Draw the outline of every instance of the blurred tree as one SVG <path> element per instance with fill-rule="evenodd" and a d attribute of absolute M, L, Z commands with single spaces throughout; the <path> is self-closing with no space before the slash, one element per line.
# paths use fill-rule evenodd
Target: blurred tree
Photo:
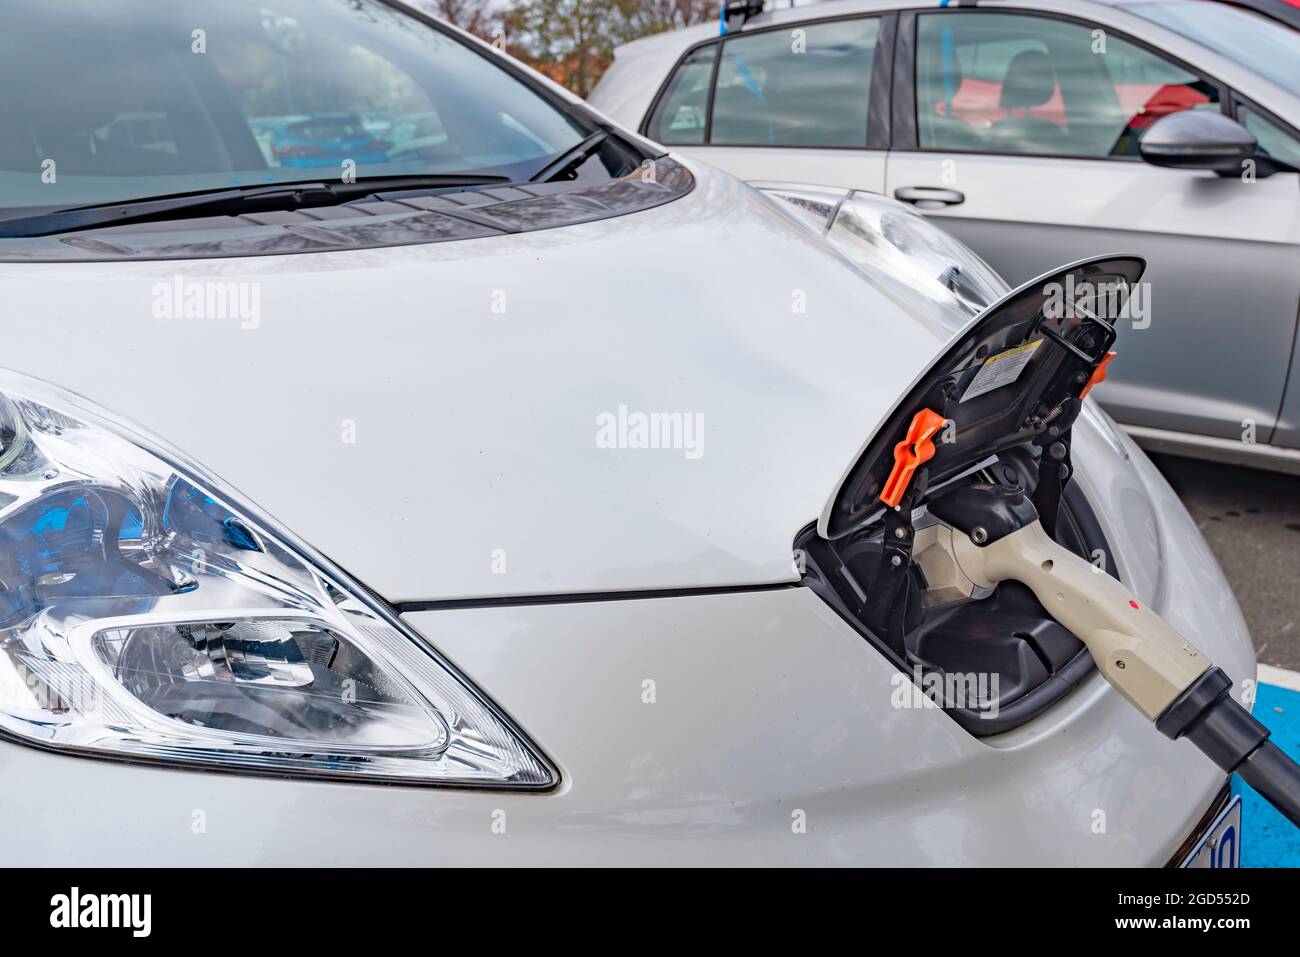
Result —
<path fill-rule="evenodd" d="M 586 96 L 612 58 L 614 46 L 621 42 L 623 14 L 620 8 L 624 0 L 523 0 L 507 12 L 504 17 L 508 50 L 581 96 Z"/>
<path fill-rule="evenodd" d="M 659 32 L 678 29 L 719 17 L 720 0 L 626 0 L 628 22 L 632 29 L 632 34 L 628 39 Z"/>
<path fill-rule="evenodd" d="M 519 0 L 503 17 L 508 51 L 585 98 L 613 59 L 613 47 L 645 35 L 695 24 L 711 18 L 717 10 L 715 0 Z"/>
<path fill-rule="evenodd" d="M 500 24 L 500 15 L 491 0 L 426 0 L 425 6 L 435 15 L 464 30 L 482 38 L 489 39 L 492 28 Z"/>

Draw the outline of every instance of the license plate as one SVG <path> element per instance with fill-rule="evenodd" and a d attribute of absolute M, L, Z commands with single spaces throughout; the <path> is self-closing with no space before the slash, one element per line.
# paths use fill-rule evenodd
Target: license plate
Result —
<path fill-rule="evenodd" d="M 1180 868 L 1240 868 L 1242 828 L 1242 798 L 1237 794 L 1204 832 L 1194 848 L 1183 861 Z"/>

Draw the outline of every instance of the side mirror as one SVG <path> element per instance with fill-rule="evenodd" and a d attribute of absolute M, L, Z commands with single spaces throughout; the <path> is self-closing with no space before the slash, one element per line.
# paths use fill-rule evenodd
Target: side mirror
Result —
<path fill-rule="evenodd" d="M 1148 164 L 1167 168 L 1212 170 L 1222 176 L 1236 176 L 1241 174 L 1244 161 L 1254 159 L 1258 165 L 1257 175 L 1266 176 L 1276 171 L 1272 163 L 1260 161 L 1268 158 L 1257 155 L 1257 139 L 1238 122 L 1221 113 L 1204 110 L 1186 110 L 1161 117 L 1146 130 L 1139 142 L 1139 153 Z"/>

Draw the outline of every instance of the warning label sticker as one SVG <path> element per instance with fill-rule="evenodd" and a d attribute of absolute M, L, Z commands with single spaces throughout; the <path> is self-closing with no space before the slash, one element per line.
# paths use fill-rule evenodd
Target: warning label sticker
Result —
<path fill-rule="evenodd" d="M 1038 339 L 999 353 L 987 359 L 973 378 L 960 399 L 963 403 L 969 400 L 1015 382 L 1043 340 Z"/>

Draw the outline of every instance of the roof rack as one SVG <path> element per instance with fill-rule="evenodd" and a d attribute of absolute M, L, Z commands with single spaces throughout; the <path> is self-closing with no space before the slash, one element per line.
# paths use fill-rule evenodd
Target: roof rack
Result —
<path fill-rule="evenodd" d="M 743 27 L 749 18 L 764 11 L 764 0 L 723 0 L 721 10 L 720 35 L 725 35 L 732 29 Z"/>

